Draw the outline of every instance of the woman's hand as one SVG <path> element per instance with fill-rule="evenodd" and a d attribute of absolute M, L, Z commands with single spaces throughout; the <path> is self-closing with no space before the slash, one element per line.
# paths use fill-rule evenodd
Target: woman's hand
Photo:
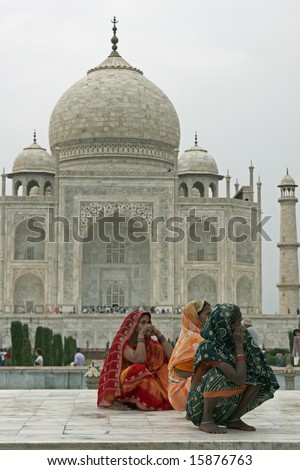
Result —
<path fill-rule="evenodd" d="M 156 336 L 158 341 L 161 345 L 168 360 L 170 359 L 173 349 L 173 348 L 161 332 L 161 331 L 157 329 L 154 325 L 151 325 L 152 329 L 151 330 L 151 336 Z"/>
<path fill-rule="evenodd" d="M 233 337 L 233 338 L 235 345 L 238 344 L 242 343 L 243 344 L 244 339 L 244 335 L 245 327 L 242 325 L 240 325 L 236 327 L 232 333 Z"/>
<path fill-rule="evenodd" d="M 154 326 L 155 325 L 148 323 L 150 324 L 145 325 L 139 333 L 139 337 L 142 336 L 147 337 L 156 336 L 157 338 L 163 334 Z"/>
<path fill-rule="evenodd" d="M 242 325 L 240 325 L 236 327 L 232 333 L 233 337 L 234 345 L 235 343 L 236 354 L 243 354 L 244 352 L 244 337 L 245 327 Z"/>
<path fill-rule="evenodd" d="M 242 325 L 238 325 L 232 330 L 232 334 L 235 347 L 236 359 L 236 363 L 235 367 L 228 363 L 224 362 L 220 362 L 216 367 L 231 381 L 235 384 L 243 387 L 246 383 L 246 376 L 247 370 L 246 359 L 244 349 L 244 337 L 245 327 Z"/>
<path fill-rule="evenodd" d="M 156 336 L 157 338 L 163 334 L 152 324 L 151 325 L 151 336 Z"/>
<path fill-rule="evenodd" d="M 151 336 L 152 326 L 154 326 L 150 324 L 146 324 L 140 331 L 138 335 L 139 338 L 142 338 Z"/>

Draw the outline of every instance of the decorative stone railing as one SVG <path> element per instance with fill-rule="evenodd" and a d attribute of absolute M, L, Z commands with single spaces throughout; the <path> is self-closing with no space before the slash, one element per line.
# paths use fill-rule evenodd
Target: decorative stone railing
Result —
<path fill-rule="evenodd" d="M 87 367 L 16 367 L 9 367 L 5 366 L 0 368 L 0 389 L 86 389 L 85 375 L 88 369 Z"/>
<path fill-rule="evenodd" d="M 70 366 L 56 367 L 10 367 L 6 366 L 0 367 L 0 389 L 87 389 L 97 389 L 100 374 L 103 363 L 103 360 L 92 360 L 90 367 L 74 367 Z M 280 385 L 280 390 L 300 390 L 300 367 L 294 367 L 290 365 L 286 367 L 274 367 L 273 369 Z"/>

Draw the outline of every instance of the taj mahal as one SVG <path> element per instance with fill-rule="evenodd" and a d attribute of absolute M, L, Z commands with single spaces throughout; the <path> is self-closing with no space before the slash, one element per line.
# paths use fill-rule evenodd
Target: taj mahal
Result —
<path fill-rule="evenodd" d="M 248 181 L 241 185 L 237 182 L 232 184 L 230 174 L 220 175 L 215 158 L 199 144 L 197 134 L 191 137 L 191 147 L 180 153 L 180 124 L 175 108 L 165 93 L 143 75 L 142 71 L 128 63 L 119 53 L 116 20 L 113 19 L 112 51 L 99 65 L 93 66 L 60 97 L 52 112 L 49 125 L 49 151 L 38 143 L 38 136 L 33 131 L 33 140 L 16 156 L 11 171 L 2 173 L 0 221 L 1 227 L 0 250 L 0 347 L 10 347 L 10 323 L 14 318 L 29 324 L 31 335 L 39 324 L 48 326 L 65 336 L 72 335 L 82 347 L 100 348 L 110 341 L 123 319 L 122 309 L 155 307 L 159 312 L 154 320 L 174 340 L 180 331 L 180 316 L 172 312 L 194 298 L 204 298 L 212 304 L 230 302 L 239 305 L 244 315 L 250 316 L 261 335 L 265 347 L 288 347 L 288 333 L 298 321 L 299 305 L 299 280 L 296 211 L 296 182 L 287 170 L 278 184 L 278 201 L 281 208 L 279 249 L 280 257 L 278 288 L 279 306 L 277 315 L 264 315 L 262 308 L 262 236 L 259 229 L 262 211 L 261 193 L 262 181 L 254 181 L 254 166 L 248 161 Z M 109 306 L 115 313 L 85 313 L 85 306 Z M 12 194 L 7 195 L 7 179 L 11 180 Z"/>

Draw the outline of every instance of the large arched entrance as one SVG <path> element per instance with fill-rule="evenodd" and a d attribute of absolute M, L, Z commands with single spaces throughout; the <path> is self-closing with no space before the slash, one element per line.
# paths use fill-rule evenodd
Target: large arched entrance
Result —
<path fill-rule="evenodd" d="M 89 226 L 88 231 L 89 242 L 83 244 L 82 259 L 82 306 L 101 306 L 122 307 L 149 306 L 151 297 L 150 278 L 151 265 L 150 260 L 150 245 L 149 236 L 143 236 L 135 230 L 138 226 L 140 230 L 148 230 L 142 219 L 131 222 L 117 223 L 117 229 L 112 216 L 107 224 L 101 219 Z"/>

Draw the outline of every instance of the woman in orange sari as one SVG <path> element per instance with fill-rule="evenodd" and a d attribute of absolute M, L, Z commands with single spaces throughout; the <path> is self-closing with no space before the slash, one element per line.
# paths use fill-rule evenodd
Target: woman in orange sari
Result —
<path fill-rule="evenodd" d="M 124 404 L 132 405 L 143 411 L 152 410 L 166 410 L 171 408 L 168 398 L 168 375 L 167 364 L 172 352 L 172 347 L 161 333 L 151 322 L 151 313 L 143 311 L 135 310 L 128 315 L 123 322 L 112 344 L 102 370 L 99 380 L 97 406 L 102 407 L 124 408 Z M 157 342 L 150 337 L 157 336 Z"/>
<path fill-rule="evenodd" d="M 169 375 L 169 383 L 168 394 L 169 400 L 173 408 L 177 410 L 185 410 L 188 394 L 191 384 L 191 380 L 193 372 L 193 364 L 194 358 L 198 345 L 202 339 L 200 335 L 201 330 L 211 311 L 211 307 L 208 302 L 201 300 L 196 300 L 187 304 L 182 313 L 181 324 L 181 331 L 168 365 Z"/>

